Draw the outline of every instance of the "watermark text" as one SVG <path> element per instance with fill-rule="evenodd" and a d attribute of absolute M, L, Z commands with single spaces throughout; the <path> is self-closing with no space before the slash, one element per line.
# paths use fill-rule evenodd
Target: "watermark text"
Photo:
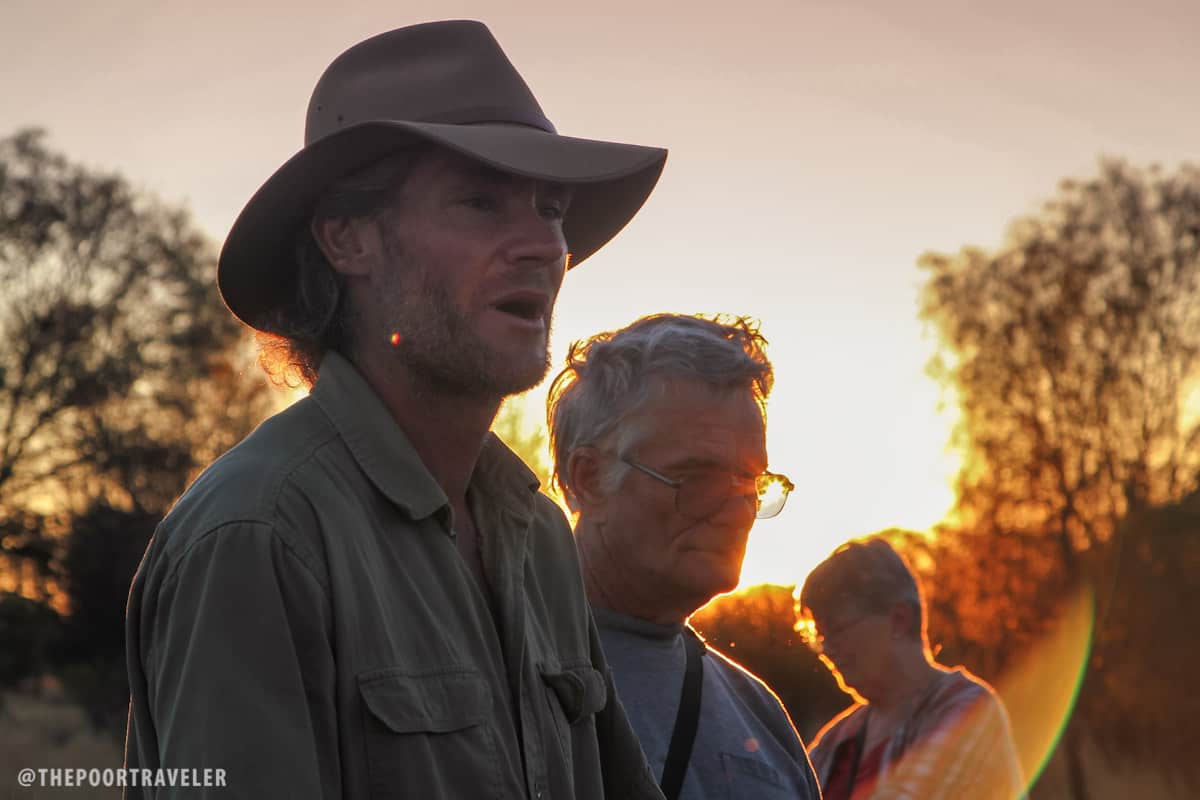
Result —
<path fill-rule="evenodd" d="M 18 773 L 18 785 L 25 788 L 34 787 L 158 787 L 221 788 L 226 787 L 226 770 L 221 768 L 91 768 L 43 767 L 21 769 Z"/>

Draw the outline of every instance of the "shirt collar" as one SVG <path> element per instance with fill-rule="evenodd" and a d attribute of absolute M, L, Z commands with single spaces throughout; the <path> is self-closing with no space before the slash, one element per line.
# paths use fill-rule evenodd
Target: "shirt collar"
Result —
<path fill-rule="evenodd" d="M 377 489 L 414 519 L 422 519 L 449 505 L 445 493 L 424 465 L 402 428 L 396 422 L 381 399 L 349 360 L 337 352 L 330 351 L 323 356 L 318 378 L 310 396 L 329 418 L 360 467 Z M 471 489 L 490 499 L 498 501 L 521 517 L 532 514 L 532 498 L 539 486 L 537 476 L 501 441 L 489 431 L 471 480 Z"/>
<path fill-rule="evenodd" d="M 667 624 L 657 623 L 593 605 L 592 610 L 597 623 L 607 628 L 614 629 L 646 639 L 673 640 L 683 632 L 685 626 L 681 623 L 671 623 Z"/>
<path fill-rule="evenodd" d="M 532 501 L 540 486 L 540 481 L 520 457 L 490 430 L 483 444 L 477 464 L 470 481 L 472 489 L 479 492 L 481 496 L 500 502 L 506 509 L 520 517 L 532 517 Z"/>

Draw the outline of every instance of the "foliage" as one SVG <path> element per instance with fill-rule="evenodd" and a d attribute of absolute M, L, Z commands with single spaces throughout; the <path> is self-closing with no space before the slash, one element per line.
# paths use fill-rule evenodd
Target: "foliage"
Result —
<path fill-rule="evenodd" d="M 1174 762 L 1165 772 L 1176 777 L 1199 778 L 1193 765 L 1194 743 L 1200 740 L 1200 698 L 1192 690 L 1200 641 L 1195 632 L 1195 615 L 1200 603 L 1200 493 L 1195 493 L 1179 503 L 1142 511 L 1120 523 L 1127 546 L 1111 586 L 1103 587 L 1113 598 L 1098 637 L 1089 688 L 1103 701 L 1089 704 L 1090 721 L 1118 751 L 1144 753 L 1150 747 L 1158 758 Z"/>
<path fill-rule="evenodd" d="M 802 641 L 795 627 L 793 587 L 761 585 L 733 594 L 720 596 L 693 615 L 690 622 L 706 639 L 708 643 L 764 680 L 779 696 L 804 740 L 809 741 L 824 723 L 849 705 L 850 700 L 837 686 L 834 678 Z"/>
<path fill-rule="evenodd" d="M 0 650 L 0 690 L 12 688 L 21 682 L 37 676 L 45 665 L 48 647 L 53 643 L 58 634 L 60 622 L 58 614 L 46 604 L 11 592 L 0 593 L 0 642 L 5 643 Z"/>
<path fill-rule="evenodd" d="M 1006 244 L 994 253 L 968 247 L 955 255 L 925 254 L 920 265 L 930 273 L 922 295 L 922 316 L 941 335 L 942 349 L 930 369 L 956 397 L 963 415 L 954 442 L 966 454 L 954 516 L 925 557 L 938 563 L 933 613 L 946 617 L 951 647 L 989 657 L 995 669 L 1040 631 L 1067 588 L 1086 580 L 1099 592 L 1098 632 L 1077 715 L 1067 736 L 1073 793 L 1081 798 L 1086 791 L 1078 764 L 1078 735 L 1084 730 L 1110 759 L 1150 759 L 1167 773 L 1195 770 L 1171 730 L 1185 724 L 1182 707 L 1166 700 L 1176 688 L 1158 657 L 1162 639 L 1138 639 L 1139 625 L 1173 642 L 1192 622 L 1168 597 L 1186 591 L 1188 572 L 1168 567 L 1194 542 L 1196 528 L 1180 510 L 1200 475 L 1200 424 L 1196 406 L 1200 350 L 1200 170 L 1185 165 L 1173 173 L 1104 160 L 1096 178 L 1066 182 L 1041 212 L 1012 224 Z M 1195 641 L 1189 642 L 1184 663 L 1195 663 Z M 1143 626 L 1147 614 L 1159 614 L 1155 625 Z"/>
<path fill-rule="evenodd" d="M 920 263 L 930 274 L 923 293 L 922 316 L 936 327 L 945 346 L 932 369 L 956 393 L 963 413 L 957 443 L 966 450 L 970 467 L 960 476 L 958 512 L 966 528 L 1017 533 L 1059 533 L 1066 554 L 1106 540 L 1128 509 L 1177 500 L 1193 488 L 1200 463 L 1200 427 L 1185 403 L 1196 381 L 1200 334 L 1200 169 L 1183 167 L 1173 176 L 1108 160 L 1094 180 L 1065 182 L 1039 215 L 1021 219 L 1010 228 L 1009 243 L 995 254 L 969 247 L 956 255 L 925 254 Z"/>
<path fill-rule="evenodd" d="M 162 509 L 177 495 L 190 471 L 227 447 L 245 432 L 247 420 L 263 411 L 259 386 L 231 379 L 240 369 L 241 328 L 223 308 L 213 288 L 213 248 L 183 210 L 168 207 L 134 189 L 121 177 L 91 171 L 46 148 L 40 131 L 24 131 L 0 141 L 0 443 L 0 508 L 15 509 L 49 505 L 82 509 L 97 495 L 127 507 Z"/>
<path fill-rule="evenodd" d="M 877 533 L 905 555 L 921 583 L 928 613 L 927 628 L 930 646 L 937 660 L 946 665 L 963 665 L 977 675 L 993 683 L 1011 667 L 1025 645 L 1052 631 L 1069 585 L 1054 541 L 1051 537 L 983 536 L 976 533 L 943 528 L 936 537 L 895 528 Z"/>
<path fill-rule="evenodd" d="M 25 509 L 0 507 L 0 553 L 6 557 L 9 582 L 16 593 L 35 599 L 43 603 L 49 603 L 53 597 L 45 579 L 51 572 L 56 546 L 53 530 L 60 521 L 48 515 Z"/>
<path fill-rule="evenodd" d="M 122 510 L 98 503 L 74 519 L 62 556 L 62 588 L 72 612 L 64 619 L 62 642 L 55 655 L 64 689 L 86 711 L 95 727 L 119 734 L 124 726 L 128 700 L 125 665 L 124 622 L 129 585 L 157 523 L 159 515 L 151 512 Z"/>
<path fill-rule="evenodd" d="M 42 132 L 27 129 L 0 140 L 0 575 L 23 594 L 66 611 L 56 652 L 67 689 L 83 695 L 95 723 L 109 724 L 125 705 L 122 616 L 130 579 L 155 523 L 197 470 L 244 435 L 269 411 L 265 380 L 242 377 L 254 364 L 248 336 L 222 305 L 214 288 L 215 247 L 196 228 L 185 210 L 163 204 L 116 175 L 85 168 L 47 147 Z"/>
<path fill-rule="evenodd" d="M 526 410 L 522 406 L 523 396 L 517 396 L 509 399 L 502 405 L 492 425 L 492 431 L 525 462 L 528 467 L 537 475 L 544 493 L 551 493 L 551 475 L 552 471 L 548 446 L 548 437 L 545 427 L 539 422 L 531 427 Z"/>

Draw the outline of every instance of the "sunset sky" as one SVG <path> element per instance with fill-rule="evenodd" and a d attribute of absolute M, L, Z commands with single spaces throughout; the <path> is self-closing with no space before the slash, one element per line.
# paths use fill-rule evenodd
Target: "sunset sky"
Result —
<path fill-rule="evenodd" d="M 259 183 L 300 147 L 307 97 L 326 64 L 350 44 L 393 27 L 439 18 L 472 17 L 487 22 L 562 133 L 666 146 L 672 151 L 658 190 L 624 233 L 566 280 L 553 341 L 556 367 L 570 341 L 657 311 L 738 313 L 761 318 L 778 374 L 768 422 L 771 467 L 790 475 L 799 488 L 783 516 L 761 525 L 751 542 L 743 582 L 794 582 L 841 540 L 892 525 L 926 528 L 947 511 L 956 459 L 944 451 L 950 416 L 936 414 L 939 390 L 922 372 L 932 347 L 915 316 L 920 252 L 1000 243 L 1008 220 L 1036 209 L 1064 176 L 1090 174 L 1102 153 L 1172 166 L 1200 152 L 1199 49 L 1200 4 L 1192 2 L 828 2 L 687 3 L 409 2 L 280 3 L 81 2 L 0 0 L 0 136 L 32 124 L 49 129 L 51 145 L 90 165 L 122 171 L 137 184 L 192 208 L 200 224 L 219 241 Z M 539 422 L 544 388 L 526 401 Z"/>

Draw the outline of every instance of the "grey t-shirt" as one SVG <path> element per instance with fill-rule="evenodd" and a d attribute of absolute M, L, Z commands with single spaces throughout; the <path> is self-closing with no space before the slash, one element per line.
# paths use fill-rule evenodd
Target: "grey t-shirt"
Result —
<path fill-rule="evenodd" d="M 779 798 L 820 798 L 817 783 L 804 747 L 780 701 L 761 680 L 710 647 L 704 656 L 701 710 L 696 736 L 680 796 L 681 800 L 772 800 Z M 686 661 L 683 625 L 661 625 L 593 607 L 605 655 L 613 672 L 619 696 L 655 775 L 661 778 L 680 700 Z"/>

